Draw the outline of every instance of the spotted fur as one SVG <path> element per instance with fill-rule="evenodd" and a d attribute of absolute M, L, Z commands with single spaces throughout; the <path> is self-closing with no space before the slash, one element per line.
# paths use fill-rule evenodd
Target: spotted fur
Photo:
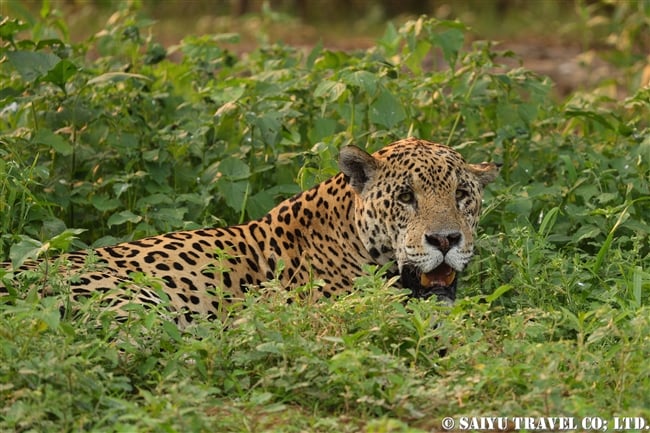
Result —
<path fill-rule="evenodd" d="M 371 155 L 353 145 L 341 149 L 339 164 L 342 172 L 326 181 L 281 203 L 260 219 L 236 226 L 175 232 L 93 250 L 99 265 L 95 270 L 80 270 L 88 260 L 89 252 L 74 252 L 64 256 L 74 269 L 69 272 L 73 297 L 85 297 L 96 291 L 104 292 L 115 309 L 132 299 L 119 293 L 127 288 L 135 294 L 135 301 L 147 304 L 160 302 L 160 296 L 151 288 L 134 281 L 133 273 L 148 275 L 160 281 L 173 309 L 183 312 L 179 319 L 181 325 L 190 322 L 195 314 L 216 316 L 230 303 L 269 280 L 278 277 L 282 285 L 289 289 L 316 279 L 324 282 L 315 295 L 328 297 L 351 291 L 355 278 L 364 274 L 364 264 L 391 265 L 391 273 L 401 275 L 401 284 L 412 289 L 414 296 L 427 297 L 433 294 L 451 299 L 455 296 L 455 278 L 452 284 L 435 284 L 433 288 L 422 287 L 421 277 L 443 266 L 449 272 L 463 271 L 473 255 L 473 239 L 479 216 L 483 187 L 498 175 L 496 164 L 469 164 L 455 151 L 448 147 L 412 138 L 396 142 Z"/>

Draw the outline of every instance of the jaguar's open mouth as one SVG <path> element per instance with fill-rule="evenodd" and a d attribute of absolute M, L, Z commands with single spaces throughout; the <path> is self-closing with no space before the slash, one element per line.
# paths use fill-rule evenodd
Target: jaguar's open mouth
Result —
<path fill-rule="evenodd" d="M 411 289 L 412 293 L 411 297 L 427 299 L 433 295 L 436 295 L 439 301 L 448 302 L 453 302 L 456 297 L 457 275 L 455 270 L 445 263 L 443 263 L 433 270 L 427 273 L 423 273 L 415 267 L 407 265 L 404 266 L 401 273 L 401 280 L 403 287 Z"/>

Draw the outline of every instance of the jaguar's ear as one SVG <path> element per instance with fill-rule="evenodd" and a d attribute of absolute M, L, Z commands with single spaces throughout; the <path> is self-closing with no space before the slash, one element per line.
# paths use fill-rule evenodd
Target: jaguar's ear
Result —
<path fill-rule="evenodd" d="M 492 163 L 485 162 L 477 164 L 468 164 L 470 170 L 477 178 L 482 186 L 485 187 L 489 183 L 495 180 L 499 174 L 502 164 L 496 163 Z"/>
<path fill-rule="evenodd" d="M 369 154 L 363 150 L 355 146 L 350 145 L 341 148 L 339 156 L 339 166 L 351 185 L 358 193 L 362 192 L 365 185 L 374 175 L 377 169 L 378 165 L 377 161 Z"/>

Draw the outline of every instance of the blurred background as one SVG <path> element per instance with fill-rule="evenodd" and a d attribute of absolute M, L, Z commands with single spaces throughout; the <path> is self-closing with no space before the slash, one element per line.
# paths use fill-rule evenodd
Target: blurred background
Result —
<path fill-rule="evenodd" d="M 253 49 L 261 44 L 281 42 L 294 46 L 310 47 L 320 42 L 327 48 L 349 50 L 369 48 L 385 32 L 387 23 L 391 22 L 398 26 L 408 20 L 423 14 L 440 19 L 459 20 L 471 28 L 468 43 L 475 39 L 499 41 L 501 50 L 511 50 L 515 55 L 511 66 L 522 66 L 550 77 L 555 83 L 555 93 L 562 97 L 574 91 L 598 88 L 609 96 L 618 97 L 621 89 L 606 85 L 610 76 L 626 71 L 639 77 L 638 86 L 649 84 L 650 71 L 647 67 L 650 50 L 650 0 L 336 0 L 53 0 L 46 2 L 49 8 L 59 10 L 69 25 L 71 41 L 84 40 L 103 27 L 117 9 L 127 7 L 136 9 L 154 21 L 151 29 L 157 41 L 169 47 L 190 35 L 236 32 L 241 36 L 240 42 L 231 49 L 239 52 Z M 40 0 L 1 0 L 0 15 L 18 15 L 27 20 L 44 5 Z"/>

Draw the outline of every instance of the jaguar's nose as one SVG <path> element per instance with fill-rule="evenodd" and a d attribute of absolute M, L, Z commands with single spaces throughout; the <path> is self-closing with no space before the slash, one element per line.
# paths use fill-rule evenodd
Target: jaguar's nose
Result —
<path fill-rule="evenodd" d="M 453 232 L 437 233 L 433 233 L 425 235 L 426 242 L 437 248 L 445 255 L 450 249 L 459 244 L 462 237 L 462 233 L 455 231 Z"/>

